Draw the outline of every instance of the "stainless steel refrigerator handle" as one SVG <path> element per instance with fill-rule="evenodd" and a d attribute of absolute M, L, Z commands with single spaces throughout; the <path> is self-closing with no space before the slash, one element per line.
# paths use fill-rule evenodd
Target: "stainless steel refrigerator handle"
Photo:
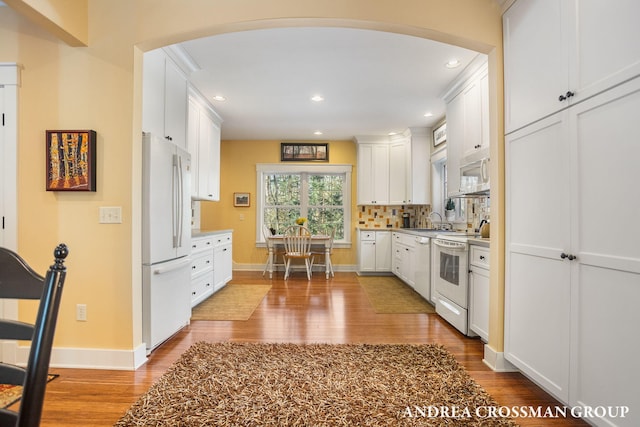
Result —
<path fill-rule="evenodd" d="M 176 184 L 176 179 L 178 176 L 178 167 L 177 154 L 173 154 L 172 160 L 173 158 L 172 185 L 172 195 L 173 201 L 172 205 L 173 209 L 172 216 L 173 248 L 177 248 L 178 238 L 178 232 L 177 213 L 178 215 L 177 196 L 178 188 Z"/>
<path fill-rule="evenodd" d="M 182 160 L 182 156 L 178 156 L 178 175 L 179 179 L 178 194 L 178 210 L 179 208 L 178 215 L 178 247 L 182 247 L 183 228 L 183 224 L 184 206 L 183 207 L 184 200 L 184 195 L 183 197 L 184 188 Z"/>

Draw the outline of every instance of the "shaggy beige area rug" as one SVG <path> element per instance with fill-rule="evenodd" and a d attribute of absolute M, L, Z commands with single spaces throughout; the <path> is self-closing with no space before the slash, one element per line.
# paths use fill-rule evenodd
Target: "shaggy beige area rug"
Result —
<path fill-rule="evenodd" d="M 411 426 L 517 426 L 511 420 L 491 418 L 476 415 L 476 408 L 498 405 L 467 373 L 443 347 L 436 345 L 293 344 L 213 343 L 198 342 L 185 352 L 181 357 L 128 411 L 114 426 Z M 456 408 L 464 414 L 459 418 L 428 416 L 430 408 Z"/>
<path fill-rule="evenodd" d="M 229 284 L 192 309 L 192 313 L 191 320 L 237 320 L 244 321 L 248 320 L 257 307 L 271 288 L 271 285 L 265 285 L 257 284 L 253 285 L 237 284 Z"/>
<path fill-rule="evenodd" d="M 404 314 L 427 313 L 435 313 L 434 307 L 430 304 L 411 288 L 399 279 L 394 276 L 359 276 L 358 281 L 365 291 L 370 302 L 376 313 L 383 314 Z"/>

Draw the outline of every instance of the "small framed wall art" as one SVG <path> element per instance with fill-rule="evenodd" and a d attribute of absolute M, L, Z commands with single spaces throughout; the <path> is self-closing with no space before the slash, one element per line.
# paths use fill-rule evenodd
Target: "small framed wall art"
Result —
<path fill-rule="evenodd" d="M 433 134 L 433 141 L 434 147 L 435 147 L 445 142 L 446 142 L 447 139 L 446 122 L 434 129 Z"/>
<path fill-rule="evenodd" d="M 328 143 L 287 143 L 283 142 L 281 145 L 281 161 L 314 161 L 329 162 L 329 150 Z"/>
<path fill-rule="evenodd" d="M 250 193 L 243 193 L 238 192 L 234 193 L 234 206 L 239 207 L 249 207 L 250 205 Z"/>
<path fill-rule="evenodd" d="M 46 191 L 96 191 L 96 132 L 92 130 L 46 130 Z"/>

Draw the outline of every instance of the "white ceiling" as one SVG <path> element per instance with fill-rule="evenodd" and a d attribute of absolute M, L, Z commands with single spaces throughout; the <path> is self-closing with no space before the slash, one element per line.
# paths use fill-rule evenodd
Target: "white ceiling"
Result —
<path fill-rule="evenodd" d="M 357 135 L 386 135 L 392 132 L 401 132 L 409 127 L 430 127 L 445 116 L 445 105 L 441 97 L 446 88 L 476 56 L 477 52 L 416 37 L 370 30 L 314 27 L 269 29 L 230 33 L 181 43 L 180 47 L 192 58 L 199 68 L 190 74 L 190 80 L 212 103 L 224 121 L 222 127 L 222 140 L 345 140 Z M 452 58 L 458 58 L 463 64 L 455 69 L 447 69 L 444 64 Z M 316 104 L 309 99 L 318 93 L 326 99 Z M 224 103 L 210 99 L 218 94 L 228 98 Z M 317 130 L 324 132 L 319 136 L 312 134 Z M 426 112 L 434 114 L 429 118 L 423 117 Z"/>

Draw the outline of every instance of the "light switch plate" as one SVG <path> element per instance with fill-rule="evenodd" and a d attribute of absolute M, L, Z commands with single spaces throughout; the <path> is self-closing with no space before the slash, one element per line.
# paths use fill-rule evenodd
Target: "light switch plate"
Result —
<path fill-rule="evenodd" d="M 99 223 L 122 223 L 122 207 L 99 207 Z"/>

